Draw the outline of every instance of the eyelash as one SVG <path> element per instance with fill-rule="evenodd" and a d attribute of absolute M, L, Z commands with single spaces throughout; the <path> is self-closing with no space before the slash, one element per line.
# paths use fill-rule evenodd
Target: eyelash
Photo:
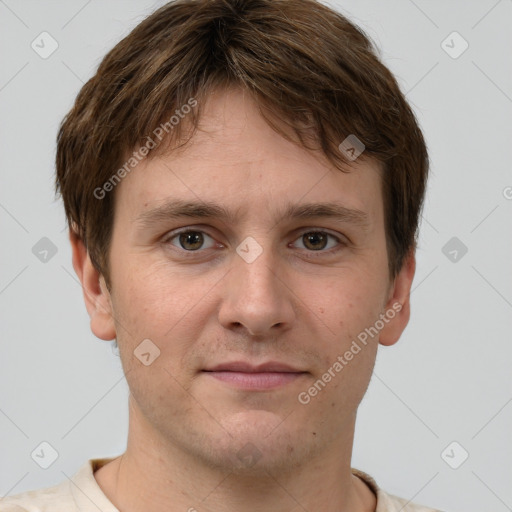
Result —
<path fill-rule="evenodd" d="M 320 233 L 328 235 L 330 237 L 335 239 L 339 246 L 327 250 L 323 249 L 316 251 L 304 249 L 311 257 L 318 257 L 323 255 L 336 253 L 346 247 L 348 243 L 344 241 L 337 236 L 329 232 L 322 229 L 309 228 L 300 232 L 294 240 L 295 241 L 299 239 L 306 234 L 311 233 Z M 189 253 L 191 257 L 201 252 L 204 252 L 205 249 L 187 250 L 172 244 L 171 241 L 180 235 L 186 233 L 202 233 L 213 239 L 213 237 L 203 230 L 199 229 L 183 228 L 183 229 L 169 233 L 161 242 L 166 245 L 169 244 L 178 251 L 184 253 Z"/>

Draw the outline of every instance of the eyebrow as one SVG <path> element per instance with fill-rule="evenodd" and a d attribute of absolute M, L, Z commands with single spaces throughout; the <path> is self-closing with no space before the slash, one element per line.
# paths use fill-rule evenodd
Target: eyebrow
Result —
<path fill-rule="evenodd" d="M 215 218 L 233 224 L 240 218 L 239 209 L 235 211 L 229 210 L 223 206 L 212 202 L 205 201 L 193 202 L 176 199 L 170 199 L 163 204 L 141 213 L 134 221 L 140 228 L 148 228 L 155 224 L 177 218 Z M 354 224 L 362 228 L 369 228 L 369 217 L 367 213 L 360 210 L 347 207 L 335 202 L 320 202 L 322 203 L 287 204 L 282 212 L 276 215 L 280 222 L 287 220 L 300 219 L 310 219 L 329 218 L 346 223 Z"/>

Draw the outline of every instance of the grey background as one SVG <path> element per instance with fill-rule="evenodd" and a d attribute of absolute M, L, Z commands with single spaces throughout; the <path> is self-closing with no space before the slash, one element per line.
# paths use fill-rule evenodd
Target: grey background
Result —
<path fill-rule="evenodd" d="M 398 78 L 423 127 L 430 151 L 432 171 L 421 230 L 417 272 L 413 288 L 411 321 L 397 346 L 380 348 L 374 376 L 359 411 L 352 465 L 371 474 L 386 491 L 451 512 L 512 511 L 512 394 L 510 333 L 512 326 L 512 175 L 510 167 L 512 152 L 512 79 L 510 53 L 512 48 L 512 1 L 453 1 L 388 0 L 331 2 L 367 31 L 382 50 L 382 58 Z M 0 276 L 1 346 L 0 363 L 0 496 L 55 484 L 71 476 L 88 458 L 118 455 L 124 451 L 127 433 L 127 387 L 119 360 L 111 345 L 92 336 L 79 284 L 73 270 L 62 205 L 53 196 L 55 137 L 59 124 L 83 83 L 92 75 L 104 54 L 162 1 L 72 1 L 0 0 L 0 174 L 0 221 L 2 242 Z M 60 454 L 48 469 L 42 469 L 30 455 L 45 440 Z M 44 30 L 58 42 L 58 49 L 44 60 L 30 46 Z M 43 237 L 50 239 L 58 252 L 47 254 L 45 262 L 36 257 Z M 445 39 L 456 30 L 470 45 L 457 59 L 449 55 L 464 48 L 458 36 Z M 459 461 L 464 449 L 470 457 L 456 470 L 446 464 Z M 441 454 L 453 440 L 460 443 L 443 458 Z M 443 247 L 456 236 L 455 246 Z M 469 249 L 462 257 L 461 242 Z"/>

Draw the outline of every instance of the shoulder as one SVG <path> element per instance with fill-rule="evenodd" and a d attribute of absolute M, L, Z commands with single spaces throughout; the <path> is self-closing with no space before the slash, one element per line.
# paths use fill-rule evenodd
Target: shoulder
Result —
<path fill-rule="evenodd" d="M 94 471 L 112 460 L 112 458 L 103 458 L 101 459 L 91 459 L 84 463 L 72 477 L 54 486 L 28 491 L 5 497 L 0 499 L 0 512 L 96 512 L 100 510 L 104 512 L 119 512 L 108 499 L 102 491 L 94 477 Z"/>
<path fill-rule="evenodd" d="M 70 492 L 69 486 L 69 482 L 62 482 L 61 484 L 51 487 L 29 491 L 6 497 L 0 500 L 0 512 L 72 512 L 76 510 L 76 505 Z"/>
<path fill-rule="evenodd" d="M 352 468 L 352 473 L 362 479 L 377 497 L 377 504 L 375 512 L 442 512 L 440 510 L 418 504 L 397 496 L 389 494 L 379 487 L 376 481 L 368 474 L 358 469 Z"/>
<path fill-rule="evenodd" d="M 382 500 L 386 505 L 382 510 L 386 512 L 393 512 L 397 511 L 406 512 L 443 512 L 439 510 L 432 508 L 417 504 L 403 498 L 388 494 L 381 490 Z"/>

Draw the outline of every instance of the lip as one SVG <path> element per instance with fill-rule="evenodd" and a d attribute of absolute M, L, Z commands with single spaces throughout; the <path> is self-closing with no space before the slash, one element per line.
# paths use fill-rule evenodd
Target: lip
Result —
<path fill-rule="evenodd" d="M 256 365 L 243 361 L 236 361 L 223 363 L 204 369 L 203 371 L 217 372 L 217 371 L 249 373 L 279 372 L 282 373 L 304 373 L 303 370 L 298 369 L 284 363 L 273 361 L 269 361 Z"/>
<path fill-rule="evenodd" d="M 202 371 L 207 375 L 238 389 L 258 391 L 268 390 L 280 387 L 292 382 L 309 372 L 307 372 L 294 368 L 284 363 L 272 361 L 256 365 L 241 361 L 222 363 Z"/>

